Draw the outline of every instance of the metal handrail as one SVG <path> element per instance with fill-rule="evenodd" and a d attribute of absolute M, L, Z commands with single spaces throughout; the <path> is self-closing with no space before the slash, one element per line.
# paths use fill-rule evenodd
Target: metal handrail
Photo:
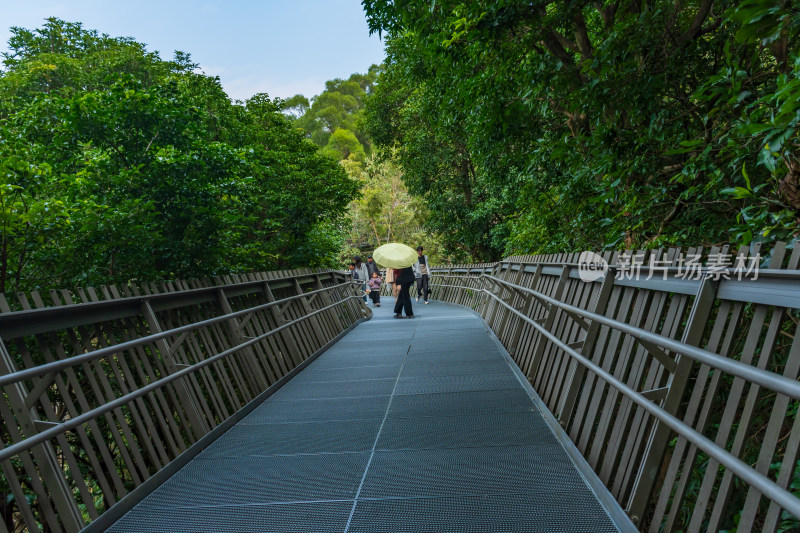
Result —
<path fill-rule="evenodd" d="M 19 310 L 1 313 L 0 321 L 17 316 L 33 316 L 63 309 L 77 310 L 81 308 L 112 306 L 144 300 L 155 302 L 161 300 L 169 300 L 179 295 L 185 296 L 212 292 L 222 289 L 237 289 L 247 287 L 257 287 L 267 283 L 271 285 L 296 279 L 309 278 L 317 275 L 333 273 L 343 274 L 339 271 L 330 270 L 319 273 L 309 273 L 237 282 L 228 284 L 224 284 L 165 292 L 146 294 L 139 294 L 130 296 L 63 305 L 52 307 L 44 307 Z"/>
<path fill-rule="evenodd" d="M 733 375 L 760 385 L 793 398 L 800 400 L 800 383 L 792 379 L 733 360 L 712 352 L 641 329 L 580 308 L 569 305 L 547 296 L 537 291 L 499 279 L 493 276 L 485 275 L 483 277 L 498 283 L 530 294 L 538 299 L 561 309 L 571 314 L 576 314 L 630 335 L 639 340 L 657 345 Z"/>
<path fill-rule="evenodd" d="M 185 332 L 191 331 L 220 322 L 289 302 L 298 299 L 308 297 L 317 293 L 339 289 L 344 285 L 357 283 L 352 280 L 344 283 L 311 291 L 231 313 L 139 338 L 78 355 L 0 376 L 0 387 L 20 382 L 25 379 L 54 373 L 77 364 L 94 360 L 135 347 L 150 343 Z"/>
<path fill-rule="evenodd" d="M 800 499 L 767 477 L 753 469 L 741 460 L 673 415 L 669 413 L 570 347 L 545 328 L 488 291 L 484 291 L 502 305 L 531 325 L 570 356 L 620 392 L 671 429 L 695 445 L 739 477 L 796 517 L 800 517 Z"/>
<path fill-rule="evenodd" d="M 618 264 L 608 264 L 608 271 L 614 273 L 634 269 L 642 274 L 655 273 L 652 279 L 658 279 L 663 273 L 676 274 L 686 271 L 687 267 L 673 266 L 652 266 L 647 264 L 622 265 Z M 732 279 L 738 273 L 735 267 L 715 268 L 709 268 L 705 266 L 692 267 L 693 277 L 688 279 L 698 281 L 709 274 L 727 279 L 723 276 L 730 275 Z M 781 280 L 795 280 L 800 279 L 800 271 L 769 268 L 757 268 L 758 279 L 765 278 Z M 566 268 L 580 268 L 582 264 L 576 263 L 542 262 L 530 263 L 522 261 L 511 261 L 509 265 L 539 265 L 543 267 Z M 432 273 L 444 276 L 447 269 L 439 267 L 431 267 Z M 450 277 L 476 277 L 474 276 L 454 276 Z M 598 281 L 603 279 L 598 277 Z"/>
<path fill-rule="evenodd" d="M 67 421 L 58 424 L 8 447 L 0 449 L 0 461 L 6 460 L 37 445 L 47 441 L 73 428 L 93 420 L 99 416 L 122 406 L 137 398 L 154 391 L 166 384 L 192 373 L 214 362 L 261 341 L 270 336 L 322 312 L 337 306 L 349 299 L 361 298 L 356 295 L 352 295 L 298 318 L 242 343 L 153 382 L 130 393 L 124 395 L 99 407 L 95 408 Z M 288 300 L 299 297 L 305 294 L 266 304 L 284 303 Z M 242 312 L 228 314 L 221 318 L 229 318 Z M 194 324 L 195 325 L 212 322 L 208 320 Z M 267 306 L 257 306 L 249 310 L 259 309 Z M 114 345 L 115 351 L 119 351 L 118 345 Z M 173 333 L 181 328 L 176 328 Z"/>
<path fill-rule="evenodd" d="M 694 444 L 746 482 L 796 517 L 800 517 L 800 499 L 723 448 L 621 381 L 561 340 L 543 326 L 510 305 L 487 289 L 470 289 L 483 292 L 533 327 L 572 358 L 599 377 L 671 429 Z M 523 290 L 536 296 L 542 296 L 544 300 L 570 312 L 580 312 L 581 316 L 593 319 L 603 319 L 598 321 L 637 337 L 642 334 L 659 338 L 658 344 L 671 349 L 689 357 L 712 366 L 707 360 L 726 359 L 718 355 L 620 323 L 581 309 L 558 302 L 536 291 L 500 280 L 491 276 L 484 276 L 495 281 Z M 796 398 L 800 395 L 800 383 L 779 376 L 791 384 L 791 394 L 786 394 Z M 758 370 L 738 362 L 734 363 L 750 370 Z M 738 377 L 745 377 L 741 368 Z M 470 287 L 458 286 L 461 289 L 466 290 Z M 696 359 L 693 355 L 703 355 Z M 768 374 L 775 375 L 765 371 L 760 371 Z M 645 341 L 653 341 L 647 337 Z"/>
<path fill-rule="evenodd" d="M 441 275 L 446 278 L 469 279 L 488 279 L 496 283 L 527 293 L 544 302 L 559 308 L 572 315 L 578 315 L 632 336 L 638 340 L 657 345 L 732 375 L 752 382 L 800 401 L 800 383 L 789 378 L 727 358 L 718 354 L 623 323 L 584 309 L 566 304 L 535 290 L 509 282 L 487 274 L 477 276 L 463 276 Z M 460 286 L 436 284 L 436 285 L 475 290 L 479 289 Z"/>

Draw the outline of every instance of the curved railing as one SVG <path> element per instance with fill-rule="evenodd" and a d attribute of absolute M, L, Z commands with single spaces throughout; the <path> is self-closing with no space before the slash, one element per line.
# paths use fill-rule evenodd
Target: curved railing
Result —
<path fill-rule="evenodd" d="M 0 408 L 2 443 L 0 450 L 6 506 L 0 531 L 23 526 L 30 530 L 78 531 L 139 487 L 123 504 L 129 507 L 144 495 L 143 486 L 201 449 L 203 441 L 212 432 L 222 430 L 277 387 L 346 330 L 369 315 L 357 287 L 342 273 L 305 271 L 255 276 L 248 280 L 157 294 L 135 295 L 70 305 L 43 307 L 0 314 L 0 388 L 4 393 Z"/>
<path fill-rule="evenodd" d="M 469 306 L 483 315 L 590 465 L 643 531 L 790 530 L 800 523 L 800 450 L 800 419 L 796 416 L 800 398 L 800 342 L 795 338 L 800 329 L 800 246 L 789 255 L 781 242 L 772 251 L 768 269 L 750 269 L 749 276 L 738 280 L 734 266 L 751 262 L 746 248 L 739 251 L 734 264 L 722 269 L 718 262 L 701 264 L 692 280 L 681 275 L 680 251 L 652 252 L 650 265 L 644 252 L 636 276 L 621 275 L 629 263 L 619 261 L 620 255 L 606 254 L 609 268 L 603 277 L 583 282 L 578 255 L 514 258 L 490 266 L 439 268 L 433 270 L 433 298 Z M 729 255 L 726 249 L 715 248 L 707 256 Z"/>

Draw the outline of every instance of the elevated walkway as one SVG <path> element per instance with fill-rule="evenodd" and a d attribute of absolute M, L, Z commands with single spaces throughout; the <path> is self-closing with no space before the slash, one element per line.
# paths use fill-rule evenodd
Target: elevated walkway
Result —
<path fill-rule="evenodd" d="M 113 525 L 114 532 L 171 531 L 343 532 L 466 531 L 484 532 L 565 531 L 606 532 L 628 530 L 630 523 L 618 525 L 587 482 L 546 419 L 551 415 L 539 411 L 531 389 L 480 317 L 461 307 L 438 302 L 415 306 L 416 320 L 392 320 L 391 298 L 386 298 L 371 320 L 355 328 Z"/>

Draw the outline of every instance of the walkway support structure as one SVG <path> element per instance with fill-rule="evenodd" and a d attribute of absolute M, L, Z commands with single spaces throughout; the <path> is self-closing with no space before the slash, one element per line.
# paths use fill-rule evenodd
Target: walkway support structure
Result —
<path fill-rule="evenodd" d="M 756 247 L 731 252 L 725 248 L 605 253 L 602 258 L 609 264 L 604 276 L 584 282 L 579 254 L 511 257 L 495 264 L 450 266 L 432 269 L 433 298 L 471 307 L 481 313 L 593 469 L 642 531 L 788 530 L 800 526 L 800 466 L 800 419 L 797 414 L 800 403 L 800 246 L 777 244 L 766 254 Z M 688 270 L 687 257 L 694 259 Z"/>
<path fill-rule="evenodd" d="M 0 388 L 3 392 L 0 408 L 2 517 L 0 533 L 19 530 L 21 525 L 32 531 L 77 532 L 170 464 L 177 457 L 285 377 L 353 325 L 370 315 L 358 290 L 344 273 L 306 269 L 182 282 L 50 292 L 48 304 L 42 294 L 19 295 L 13 304 L 0 295 Z"/>

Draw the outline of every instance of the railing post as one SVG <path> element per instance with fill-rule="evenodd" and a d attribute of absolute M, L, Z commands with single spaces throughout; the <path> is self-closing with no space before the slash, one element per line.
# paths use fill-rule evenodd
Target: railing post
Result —
<path fill-rule="evenodd" d="M 510 340 L 507 348 L 510 354 L 514 356 L 516 360 L 518 346 L 522 332 L 527 324 L 524 321 L 520 320 L 515 331 L 512 339 Z M 524 315 L 529 318 L 533 308 L 536 303 L 536 299 L 532 295 L 528 295 L 524 303 Z M 541 264 L 536 264 L 534 268 L 534 272 L 529 289 L 535 290 L 542 270 Z M 524 271 L 524 267 L 521 263 L 521 271 Z M 521 361 L 517 360 L 517 364 L 520 365 Z"/>
<path fill-rule="evenodd" d="M 332 309 L 324 313 L 321 317 L 321 322 L 328 322 L 328 327 L 331 328 L 330 332 L 330 336 L 335 336 L 336 332 L 332 329 L 333 323 L 335 320 L 335 314 Z M 333 300 L 329 292 L 325 291 L 326 292 L 320 292 L 319 298 L 323 300 L 323 307 L 332 304 Z M 314 286 L 316 290 L 322 291 L 324 287 L 321 281 L 319 272 L 314 275 Z M 328 315 L 328 318 L 327 318 L 323 315 Z"/>
<path fill-rule="evenodd" d="M 497 302 L 493 301 L 490 310 L 490 315 L 486 319 L 487 322 L 499 338 L 502 328 L 509 313 Z M 506 289 L 504 285 L 495 283 L 495 288 L 492 292 L 502 301 L 505 301 L 505 297 Z M 506 264 L 507 268 L 504 272 L 502 266 L 499 267 L 501 271 L 495 276 L 506 282 L 512 271 L 510 264 Z M 495 326 L 496 320 L 501 320 L 501 324 L 499 326 Z"/>
<path fill-rule="evenodd" d="M 458 292 L 458 290 L 451 287 L 444 287 L 443 290 L 444 296 L 443 300 L 449 302 L 451 301 L 451 297 L 455 292 Z M 445 283 L 448 285 L 453 284 L 452 271 L 452 266 L 447 271 L 447 277 Z M 455 300 L 455 298 L 452 299 Z"/>
<path fill-rule="evenodd" d="M 33 456 L 35 464 L 31 463 L 29 458 L 22 461 L 26 471 L 33 478 L 40 477 L 45 483 L 45 489 L 49 494 L 38 494 L 38 498 L 49 499 L 53 501 L 58 517 L 52 516 L 43 517 L 45 522 L 51 522 L 54 527 L 60 521 L 66 531 L 71 532 L 76 532 L 82 529 L 85 524 L 80 512 L 72 496 L 72 492 L 65 478 L 64 473 L 59 464 L 55 451 L 49 443 L 44 443 L 33 447 L 29 451 Z M 37 416 L 34 410 L 26 406 L 26 398 L 27 394 L 22 383 L 14 383 L 5 389 L 10 406 L 13 410 L 17 422 L 22 429 L 26 438 L 32 436 L 41 431 L 36 427 Z M 0 375 L 14 373 L 16 369 L 4 343 L 0 338 Z M 36 524 L 27 524 L 30 529 L 34 528 Z M 14 424 L 13 420 L 8 420 L 8 424 Z"/>
<path fill-rule="evenodd" d="M 482 292 L 484 295 L 484 299 L 480 313 L 483 318 L 488 322 L 488 316 L 491 304 L 493 302 L 493 298 L 489 295 Z M 488 283 L 494 283 L 488 281 L 485 277 L 485 272 L 481 271 L 481 278 L 477 281 L 483 286 L 482 289 L 484 291 L 490 291 L 486 287 Z M 494 288 L 492 288 L 490 292 L 494 293 Z"/>
<path fill-rule="evenodd" d="M 289 351 L 289 358 L 293 364 L 293 368 L 300 364 L 301 360 L 299 350 L 294 337 L 291 332 L 284 329 L 279 334 L 282 339 L 283 339 L 285 348 Z M 270 310 L 277 325 L 279 326 L 288 322 L 279 311 L 276 306 L 271 306 Z M 269 304 L 276 301 L 268 281 L 264 283 L 265 294 Z"/>
<path fill-rule="evenodd" d="M 337 298 L 340 292 L 339 285 L 335 272 L 329 273 L 332 286 L 337 287 L 333 292 Z M 346 320 L 344 320 L 342 315 L 340 312 L 334 311 L 334 313 L 338 321 L 341 329 L 346 329 Z M 345 304 L 345 309 L 349 316 L 350 311 L 349 304 Z"/>
<path fill-rule="evenodd" d="M 317 346 L 323 346 L 325 343 L 323 339 L 322 328 L 317 316 L 313 316 L 309 320 L 311 324 L 311 328 L 317 341 Z M 300 298 L 301 304 L 304 310 L 307 315 L 311 314 L 314 311 L 306 298 Z M 295 289 L 298 295 L 302 295 L 304 290 L 295 276 L 294 281 Z"/>
<path fill-rule="evenodd" d="M 489 326 L 492 327 L 492 319 L 495 308 L 497 305 L 494 298 L 488 294 L 486 302 L 482 315 Z M 495 281 L 489 280 L 488 283 L 491 283 L 491 287 L 488 289 L 492 295 L 498 296 L 499 285 Z M 498 266 L 492 269 L 491 275 L 495 276 L 500 272 L 496 272 Z"/>
<path fill-rule="evenodd" d="M 471 268 L 469 274 L 470 275 L 475 277 L 466 281 L 467 286 L 474 291 L 473 292 L 470 307 L 477 312 L 481 314 L 481 307 L 483 304 L 483 298 L 485 298 L 485 294 L 481 291 L 483 283 L 482 270 L 473 273 Z"/>
<path fill-rule="evenodd" d="M 504 326 L 503 337 L 513 334 L 512 324 L 516 323 L 516 330 L 521 330 L 523 322 L 517 317 L 511 313 L 508 313 L 509 319 Z M 509 303 L 512 307 L 516 308 L 515 304 L 521 298 L 523 308 L 528 306 L 532 297 L 526 293 L 521 294 L 515 289 L 510 298 Z M 516 285 L 520 285 L 524 276 L 524 263 L 517 263 L 518 269 L 513 282 Z M 510 348 L 510 343 L 508 345 Z"/>
<path fill-rule="evenodd" d="M 539 335 L 539 340 L 537 342 L 526 373 L 526 377 L 530 380 L 532 380 L 536 372 L 540 360 L 544 352 L 546 345 L 548 342 L 543 335 Z M 556 300 L 561 301 L 569 276 L 569 266 L 563 266 L 552 298 Z M 554 323 L 557 309 L 552 306 L 548 309 L 543 326 L 547 331 L 551 331 Z"/>
<path fill-rule="evenodd" d="M 571 379 L 568 391 L 556 415 L 566 426 L 570 423 L 577 403 L 578 395 L 583 385 L 583 380 L 586 370 L 582 365 L 577 365 Z M 602 315 L 605 311 L 614 285 L 615 275 L 614 271 L 608 270 L 603 279 L 596 299 L 590 311 Z M 587 358 L 591 357 L 600 327 L 601 326 L 593 320 L 578 351 Z"/>
<path fill-rule="evenodd" d="M 263 391 L 269 387 L 269 384 L 265 378 L 258 362 L 258 358 L 252 347 L 248 347 L 238 353 L 246 368 L 252 376 L 248 376 L 251 380 L 251 384 L 256 390 Z M 245 342 L 244 334 L 236 318 L 231 318 L 227 323 L 229 333 L 234 343 L 241 344 Z M 231 314 L 233 311 L 223 288 L 217 289 L 217 296 L 218 302 L 224 314 Z M 251 379 L 255 378 L 255 384 Z"/>
<path fill-rule="evenodd" d="M 632 517 L 641 520 L 648 505 L 669 440 L 671 429 L 654 419 L 654 425 L 650 433 L 642 462 L 632 488 L 627 513 Z M 711 276 L 705 276 L 700 284 L 681 341 L 692 346 L 699 346 L 716 297 L 717 283 L 711 280 Z M 676 414 L 684 395 L 694 361 L 688 357 L 676 354 L 676 369 L 668 384 L 669 389 L 663 403 L 663 409 L 672 415 Z"/>
<path fill-rule="evenodd" d="M 452 278 L 448 278 L 447 284 L 452 284 L 462 288 L 450 288 L 446 289 L 452 294 L 452 298 L 448 300 L 462 305 L 468 306 L 469 299 L 467 290 L 471 282 L 470 275 L 471 277 L 471 270 L 468 266 L 466 269 L 466 273 L 461 276 L 456 280 Z M 448 275 L 452 275 L 452 273 L 448 271 Z"/>
<path fill-rule="evenodd" d="M 189 391 L 184 378 L 174 381 L 176 392 L 181 403 L 178 407 L 182 409 L 186 415 L 190 423 L 191 428 L 189 434 L 194 436 L 194 441 L 198 440 L 210 431 L 206 421 L 202 417 L 198 408 Z M 157 347 L 168 373 L 172 374 L 178 371 L 171 348 L 165 339 L 156 341 Z M 163 331 L 149 301 L 145 300 L 141 307 L 142 314 L 152 333 L 160 333 Z"/>

